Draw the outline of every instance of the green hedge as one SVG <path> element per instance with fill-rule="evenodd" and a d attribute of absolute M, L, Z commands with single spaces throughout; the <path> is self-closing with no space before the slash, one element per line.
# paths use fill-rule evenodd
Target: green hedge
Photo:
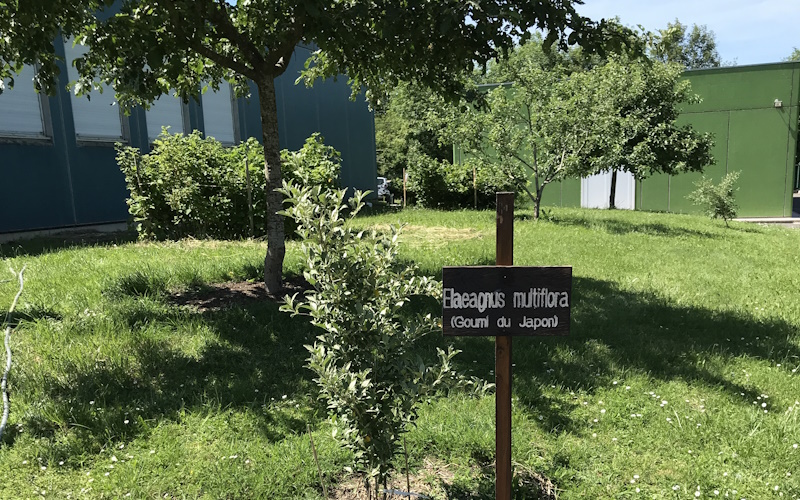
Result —
<path fill-rule="evenodd" d="M 407 157 L 408 163 L 408 181 L 407 188 L 417 204 L 425 207 L 449 209 L 458 208 L 473 208 L 477 199 L 478 208 L 494 207 L 496 193 L 504 191 L 519 191 L 521 187 L 493 165 L 475 159 L 471 159 L 461 164 L 455 164 L 445 161 L 439 161 L 411 148 Z M 473 168 L 476 175 L 473 181 Z"/>
<path fill-rule="evenodd" d="M 153 151 L 143 156 L 139 149 L 117 144 L 117 161 L 125 177 L 130 196 L 127 201 L 133 222 L 141 239 L 178 239 L 187 237 L 223 239 L 236 239 L 265 236 L 266 227 L 266 179 L 264 173 L 264 156 L 262 146 L 253 138 L 233 147 L 226 147 L 212 138 L 204 138 L 198 130 L 188 135 L 170 134 L 165 130 L 154 143 Z M 281 151 L 283 178 L 298 183 L 339 187 L 340 155 L 334 148 L 324 145 L 318 133 L 307 139 L 302 149 L 296 152 Z M 252 202 L 248 203 L 248 170 Z M 250 214 L 253 218 L 251 235 Z"/>

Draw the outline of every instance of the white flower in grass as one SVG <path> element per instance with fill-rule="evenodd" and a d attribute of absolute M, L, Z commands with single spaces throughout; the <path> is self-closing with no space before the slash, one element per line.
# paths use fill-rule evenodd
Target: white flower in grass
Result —
<path fill-rule="evenodd" d="M 712 492 L 716 495 L 719 495 L 719 490 L 715 490 Z"/>
<path fill-rule="evenodd" d="M 155 450 L 150 450 L 149 454 L 154 454 L 155 452 Z"/>
<path fill-rule="evenodd" d="M 675 485 L 672 487 L 673 491 L 677 491 L 681 488 L 680 487 L 679 485 Z"/>
<path fill-rule="evenodd" d="M 117 462 L 118 460 L 116 456 L 112 456 L 111 459 L 112 462 Z"/>
<path fill-rule="evenodd" d="M 640 488 L 637 487 L 635 490 L 638 494 L 640 492 Z"/>
<path fill-rule="evenodd" d="M 601 409 L 600 413 L 603 414 L 605 414 L 606 413 L 606 409 Z"/>

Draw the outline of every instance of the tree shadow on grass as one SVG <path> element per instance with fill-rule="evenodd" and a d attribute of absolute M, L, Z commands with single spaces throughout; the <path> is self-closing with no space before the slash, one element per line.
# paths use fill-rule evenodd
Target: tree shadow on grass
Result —
<path fill-rule="evenodd" d="M 201 310 L 195 307 L 170 305 L 165 297 L 126 297 L 112 304 L 108 320 L 121 329 L 115 334 L 130 336 L 125 359 L 96 359 L 93 366 L 87 362 L 74 367 L 71 374 L 47 372 L 39 378 L 38 396 L 42 398 L 21 420 L 26 431 L 38 437 L 52 438 L 56 447 L 65 442 L 56 435 L 71 432 L 78 436 L 71 449 L 62 449 L 62 455 L 96 449 L 109 440 L 127 442 L 149 432 L 153 425 L 166 421 L 180 422 L 185 413 L 239 411 L 249 413 L 259 430 L 268 440 L 279 441 L 287 435 L 305 432 L 307 423 L 319 420 L 326 410 L 307 398 L 314 393 L 311 373 L 305 367 L 307 352 L 303 346 L 313 342 L 316 331 L 305 318 L 294 318 L 278 310 L 279 304 L 265 300 L 252 300 Z"/>
<path fill-rule="evenodd" d="M 681 227 L 675 224 L 669 224 L 657 222 L 636 223 L 614 218 L 608 218 L 590 217 L 589 213 L 563 214 L 559 213 L 549 219 L 552 223 L 563 226 L 573 226 L 599 230 L 615 235 L 622 234 L 637 233 L 652 236 L 717 238 L 720 236 L 711 232 Z"/>
<path fill-rule="evenodd" d="M 137 235 L 135 231 L 100 232 L 94 231 L 70 232 L 65 232 L 61 234 L 0 243 L 0 258 L 7 257 L 32 257 L 57 252 L 61 250 L 72 248 L 103 247 L 137 242 Z"/>
<path fill-rule="evenodd" d="M 541 392 L 542 385 L 562 386 L 561 392 L 580 391 L 592 393 L 601 388 L 609 388 L 627 372 L 640 373 L 661 381 L 678 380 L 723 391 L 746 407 L 765 390 L 732 382 L 713 367 L 730 360 L 745 358 L 769 361 L 774 364 L 787 359 L 800 359 L 800 350 L 791 340 L 797 333 L 796 326 L 780 319 L 762 318 L 726 311 L 715 311 L 675 304 L 653 293 L 634 293 L 619 289 L 614 283 L 587 278 L 573 278 L 572 328 L 569 337 L 515 337 L 513 343 L 513 393 L 518 397 L 523 409 L 544 428 L 553 431 L 585 432 L 585 426 L 572 421 L 569 415 L 579 401 L 553 398 Z M 463 351 L 456 360 L 458 368 L 491 381 L 494 367 L 493 338 L 459 337 L 453 343 Z"/>

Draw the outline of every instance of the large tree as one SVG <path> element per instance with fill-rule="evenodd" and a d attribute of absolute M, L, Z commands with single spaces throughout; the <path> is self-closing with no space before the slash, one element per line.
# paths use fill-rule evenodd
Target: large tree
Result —
<path fill-rule="evenodd" d="M 612 116 L 608 129 L 594 154 L 593 167 L 595 171 L 612 171 L 612 176 L 609 197 L 609 208 L 615 208 L 616 178 L 618 171 L 630 172 L 637 179 L 642 179 L 655 173 L 675 174 L 701 171 L 714 160 L 710 153 L 713 143 L 710 135 L 696 132 L 690 125 L 678 126 L 676 122 L 680 106 L 699 102 L 700 98 L 692 92 L 689 82 L 681 77 L 682 70 L 679 64 L 654 61 L 631 61 L 624 57 L 612 56 L 607 63 L 592 70 L 596 75 Z"/>
<path fill-rule="evenodd" d="M 669 62 L 681 64 L 685 69 L 695 69 L 717 67 L 721 65 L 720 55 L 717 51 L 715 33 L 703 25 L 699 26 L 695 24 L 690 28 L 676 19 L 673 23 L 668 23 L 666 28 L 660 30 L 654 35 L 651 46 L 651 53 L 654 58 L 662 62 Z"/>
<path fill-rule="evenodd" d="M 578 178 L 610 170 L 613 178 L 618 170 L 630 172 L 639 179 L 655 173 L 676 173 L 702 170 L 710 161 L 711 138 L 706 134 L 699 134 L 690 127 L 676 125 L 680 105 L 697 101 L 687 81 L 681 79 L 680 65 L 613 55 L 585 70 L 571 54 L 546 54 L 535 41 L 518 48 L 504 63 L 492 69 L 499 79 L 508 83 L 489 91 L 484 108 L 469 108 L 448 132 L 452 140 L 467 151 L 502 169 L 520 184 L 528 183 L 527 192 L 534 204 L 534 218 L 538 218 L 545 188 L 551 183 L 570 178 Z"/>
<path fill-rule="evenodd" d="M 89 92 L 98 80 L 113 87 L 122 106 L 147 106 L 170 89 L 184 96 L 197 96 L 204 84 L 216 87 L 224 79 L 236 84 L 237 91 L 245 92 L 247 79 L 255 83 L 259 93 L 266 175 L 268 179 L 267 210 L 268 247 L 265 262 L 265 285 L 270 294 L 281 290 L 281 272 L 285 250 L 281 194 L 274 190 L 282 184 L 274 80 L 285 71 L 298 42 L 313 42 L 319 49 L 308 63 L 308 79 L 346 73 L 357 90 L 363 85 L 372 90 L 395 84 L 401 79 L 418 82 L 451 95 L 459 93 L 458 80 L 451 77 L 495 58 L 529 36 L 531 27 L 547 31 L 549 42 L 576 43 L 590 47 L 602 47 L 609 39 L 622 40 L 604 30 L 604 22 L 595 23 L 577 14 L 574 7 L 581 0 L 477 0 L 405 1 L 387 0 L 240 0 L 235 3 L 225 0 L 0 0 L 0 78 L 10 77 L 25 64 L 38 64 L 36 87 L 53 93 L 59 72 L 53 41 L 59 33 L 66 39 L 72 36 L 89 51 L 74 62 L 80 76 L 74 89 L 80 94 Z"/>

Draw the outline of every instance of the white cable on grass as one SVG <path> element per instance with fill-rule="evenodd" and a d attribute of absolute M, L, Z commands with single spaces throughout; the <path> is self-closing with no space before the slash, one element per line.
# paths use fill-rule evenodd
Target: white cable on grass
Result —
<path fill-rule="evenodd" d="M 7 424 L 10 410 L 10 402 L 7 389 L 7 381 L 12 362 L 10 343 L 11 327 L 10 322 L 11 316 L 23 291 L 24 285 L 23 274 L 26 268 L 24 265 L 18 275 L 11 269 L 12 274 L 14 274 L 18 277 L 20 286 L 18 291 L 6 315 L 5 322 L 6 325 L 4 342 L 6 353 L 6 365 L 0 386 L 2 392 L 3 406 L 3 415 L 0 424 L 0 440 L 1 440 Z"/>

